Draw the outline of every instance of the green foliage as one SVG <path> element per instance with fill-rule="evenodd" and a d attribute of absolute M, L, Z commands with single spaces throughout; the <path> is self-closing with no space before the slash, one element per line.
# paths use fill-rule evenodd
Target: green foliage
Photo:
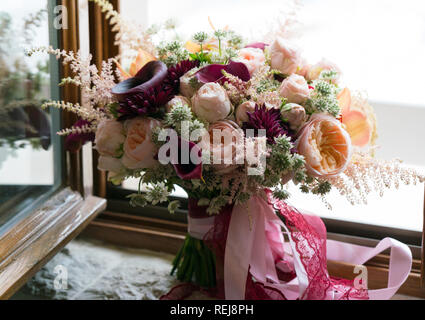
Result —
<path fill-rule="evenodd" d="M 202 64 L 206 64 L 204 63 L 211 64 L 212 62 L 212 57 L 211 53 L 210 53 L 202 51 L 200 52 L 194 53 L 190 53 L 189 56 L 192 60 L 198 61 Z"/>
<path fill-rule="evenodd" d="M 328 113 L 335 117 L 339 116 L 341 111 L 337 97 L 337 87 L 333 84 L 324 80 L 319 80 L 313 81 L 314 90 L 310 98 L 307 102 L 305 106 L 306 111 L 309 115 L 316 113 Z"/>

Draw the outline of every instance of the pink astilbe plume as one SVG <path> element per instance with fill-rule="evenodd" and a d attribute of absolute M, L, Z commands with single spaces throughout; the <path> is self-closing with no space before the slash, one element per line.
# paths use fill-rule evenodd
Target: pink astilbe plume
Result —
<path fill-rule="evenodd" d="M 406 185 L 421 183 L 425 182 L 425 176 L 418 173 L 413 169 L 402 166 L 401 161 L 395 160 L 391 161 L 376 159 L 365 153 L 355 153 L 351 162 L 343 174 L 337 176 L 328 180 L 338 190 L 341 195 L 345 196 L 352 205 L 363 204 L 367 204 L 367 196 L 373 191 L 377 193 L 382 197 L 385 190 L 394 187 L 398 189 L 401 182 Z"/>

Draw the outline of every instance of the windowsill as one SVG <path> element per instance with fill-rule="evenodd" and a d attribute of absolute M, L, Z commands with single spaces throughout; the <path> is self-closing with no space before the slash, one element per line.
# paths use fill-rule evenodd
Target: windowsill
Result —
<path fill-rule="evenodd" d="M 157 300 L 179 282 L 170 274 L 172 255 L 145 250 L 130 249 L 108 245 L 99 241 L 80 239 L 72 242 L 35 275 L 12 299 L 45 300 L 49 299 L 76 300 Z M 67 289 L 55 289 L 54 282 L 58 275 L 55 271 L 56 266 L 63 266 L 68 273 Z M 188 299 L 204 300 L 209 298 L 199 293 L 195 293 Z M 403 295 L 396 295 L 393 300 L 405 300 L 418 299 Z"/>
<path fill-rule="evenodd" d="M 6 299 L 10 297 L 36 273 L 52 257 L 85 228 L 96 215 L 106 208 L 106 200 L 94 197 L 82 198 L 79 194 L 68 189 L 64 189 L 53 196 L 41 207 L 16 224 L 0 237 L 0 299 Z"/>

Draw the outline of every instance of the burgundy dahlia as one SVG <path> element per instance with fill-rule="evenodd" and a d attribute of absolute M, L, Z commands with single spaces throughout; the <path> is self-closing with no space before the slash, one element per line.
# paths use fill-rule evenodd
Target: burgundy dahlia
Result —
<path fill-rule="evenodd" d="M 135 94 L 126 98 L 120 102 L 120 108 L 117 110 L 120 115 L 119 120 L 125 120 L 133 117 L 151 115 L 159 112 L 159 108 L 167 103 L 172 99 L 174 95 L 171 89 L 164 90 L 163 85 L 159 85 L 157 86 Z"/>
<path fill-rule="evenodd" d="M 244 124 L 244 129 L 253 129 L 257 130 L 262 129 L 266 130 L 266 134 L 267 138 L 269 144 L 274 144 L 275 140 L 274 139 L 283 135 L 290 136 L 290 131 L 286 124 L 281 120 L 281 114 L 279 109 L 272 108 L 268 108 L 264 105 L 260 106 L 256 105 L 254 112 L 248 112 L 249 121 Z M 255 133 L 258 134 L 258 132 Z"/>
<path fill-rule="evenodd" d="M 172 90 L 173 94 L 177 94 L 179 92 L 180 82 L 180 78 L 188 72 L 193 69 L 199 66 L 199 61 L 197 60 L 193 61 L 189 60 L 185 60 L 180 62 L 176 65 L 168 68 L 168 74 L 164 81 L 164 89 L 167 90 Z"/>

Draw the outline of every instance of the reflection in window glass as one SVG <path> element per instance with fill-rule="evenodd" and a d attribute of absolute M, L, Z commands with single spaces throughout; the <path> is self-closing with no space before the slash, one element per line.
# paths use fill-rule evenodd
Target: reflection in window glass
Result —
<path fill-rule="evenodd" d="M 423 124 L 425 113 L 422 73 L 417 70 L 425 70 L 425 2 L 421 0 L 396 0 L 380 1 L 358 0 L 305 0 L 293 1 L 271 0 L 266 1 L 242 0 L 217 0 L 208 5 L 208 10 L 196 0 L 183 1 L 122 0 L 121 5 L 123 17 L 142 22 L 147 26 L 163 23 L 171 18 L 177 25 L 176 32 L 186 38 L 201 30 L 211 32 L 208 16 L 219 29 L 226 26 L 256 41 L 260 35 L 265 34 L 277 18 L 296 10 L 298 22 L 293 30 L 296 35 L 292 40 L 301 48 L 305 56 L 312 64 L 325 57 L 337 63 L 344 72 L 344 80 L 350 88 L 367 91 L 378 117 L 379 138 L 377 156 L 384 159 L 401 158 L 422 171 L 425 166 L 425 149 L 417 147 L 417 141 L 425 140 L 425 128 Z M 318 198 L 301 194 L 296 186 L 290 186 L 292 197 L 290 201 L 296 207 L 316 213 L 324 217 L 418 231 L 422 229 L 424 189 L 422 184 L 388 191 L 383 199 L 371 193 L 369 205 L 352 207 L 345 199 L 334 192 L 328 197 L 333 210 L 329 210 Z M 137 189 L 138 181 L 131 179 L 124 183 L 123 188 Z M 186 196 L 184 191 L 178 187 L 175 196 Z"/>
<path fill-rule="evenodd" d="M 47 5 L 47 1 L 15 1 L 2 3 L 0 11 L 0 227 L 9 220 L 11 212 L 16 210 L 25 204 L 26 209 L 32 205 L 35 199 L 49 191 L 55 183 L 54 166 L 54 152 L 52 134 L 52 117 L 48 110 L 42 110 L 41 105 L 51 96 L 50 87 L 50 72 L 49 57 L 42 55 L 30 58 L 25 56 L 25 50 L 34 46 L 49 45 L 49 35 Z"/>

